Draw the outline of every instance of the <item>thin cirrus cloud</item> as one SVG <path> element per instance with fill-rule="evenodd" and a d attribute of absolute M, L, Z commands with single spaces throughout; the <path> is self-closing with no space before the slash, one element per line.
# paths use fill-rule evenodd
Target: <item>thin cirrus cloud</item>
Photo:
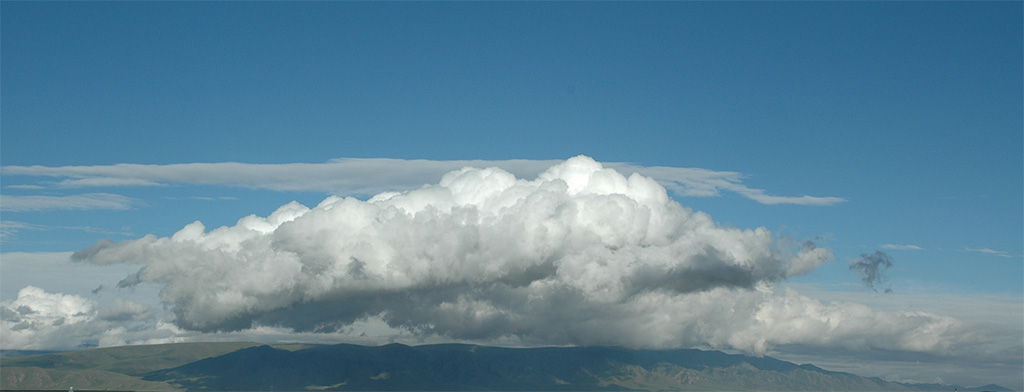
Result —
<path fill-rule="evenodd" d="M 1007 258 L 1012 257 L 1008 252 L 990 249 L 991 248 L 965 248 L 964 250 L 971 252 L 980 253 Z"/>
<path fill-rule="evenodd" d="M 0 220 L 0 239 L 8 238 L 21 231 L 46 230 L 65 230 L 76 231 L 109 235 L 132 235 L 125 227 L 119 231 L 113 231 L 99 227 L 89 226 L 53 225 L 44 225 L 18 221 L 8 220 Z"/>
<path fill-rule="evenodd" d="M 234 162 L 212 163 L 192 163 L 159 165 L 125 164 L 90 166 L 5 166 L 0 171 L 3 175 L 59 178 L 55 186 L 66 188 L 106 186 L 155 186 L 171 184 L 188 184 L 232 186 L 280 191 L 314 191 L 337 194 L 373 195 L 382 192 L 414 189 L 437 181 L 445 173 L 467 167 L 499 167 L 521 178 L 533 178 L 559 161 L 551 160 L 454 160 L 447 161 L 377 158 L 344 158 L 321 163 L 256 164 Z M 720 196 L 722 192 L 731 192 L 763 204 L 831 205 L 847 201 L 841 197 L 799 196 L 779 196 L 768 194 L 765 190 L 747 187 L 742 181 L 743 175 L 737 172 L 660 166 L 647 167 L 626 163 L 606 163 L 605 166 L 626 173 L 639 173 L 653 178 L 665 187 L 682 196 L 707 197 Z"/>
<path fill-rule="evenodd" d="M 917 245 L 905 244 L 885 244 L 880 247 L 885 249 L 892 250 L 923 250 L 925 249 Z"/>
<path fill-rule="evenodd" d="M 13 195 L 0 195 L 0 211 L 11 212 L 45 211 L 60 210 L 94 210 L 98 209 L 111 210 L 125 210 L 133 208 L 141 203 L 138 200 L 121 195 L 106 193 L 89 193 L 77 195 L 57 196 L 31 195 L 27 196 Z"/>

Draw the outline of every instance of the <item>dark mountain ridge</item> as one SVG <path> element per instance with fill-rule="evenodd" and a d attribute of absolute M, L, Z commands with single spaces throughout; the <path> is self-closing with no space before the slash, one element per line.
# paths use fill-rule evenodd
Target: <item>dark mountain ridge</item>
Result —
<path fill-rule="evenodd" d="M 828 371 L 809 364 L 800 365 L 768 357 L 754 357 L 691 349 L 663 350 L 635 350 L 613 347 L 569 347 L 505 348 L 458 344 L 410 346 L 395 344 L 374 347 L 347 344 L 329 345 L 262 345 L 254 343 L 182 343 L 160 345 L 115 347 L 0 359 L 0 390 L 31 389 L 68 390 L 72 385 L 76 389 L 251 391 L 266 390 L 292 391 L 355 390 L 523 390 L 544 391 L 567 390 L 598 390 L 849 391 L 1009 391 L 996 385 L 973 388 L 951 385 L 897 383 L 845 373 Z"/>
<path fill-rule="evenodd" d="M 191 390 L 265 390 L 271 387 L 278 390 L 649 390 L 847 390 L 851 391 L 972 390 L 958 386 L 919 386 L 861 377 L 853 374 L 827 371 L 811 365 L 800 365 L 768 357 L 754 357 L 691 349 L 665 350 L 633 350 L 611 347 L 574 347 L 506 348 L 456 344 L 412 346 L 397 344 L 374 347 L 341 344 L 291 351 L 265 346 L 253 347 L 183 365 L 146 374 L 144 380 L 163 382 Z M 990 390 L 1006 390 L 998 386 Z"/>

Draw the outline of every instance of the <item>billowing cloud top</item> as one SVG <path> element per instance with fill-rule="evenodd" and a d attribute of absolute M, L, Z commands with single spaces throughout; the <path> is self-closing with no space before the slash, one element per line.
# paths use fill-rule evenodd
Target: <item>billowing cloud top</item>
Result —
<path fill-rule="evenodd" d="M 160 299 L 173 311 L 177 326 L 198 331 L 235 331 L 261 326 L 287 327 L 299 331 L 337 331 L 366 318 L 381 318 L 391 327 L 425 337 L 521 344 L 619 345 L 633 347 L 707 346 L 763 352 L 773 344 L 845 345 L 853 341 L 862 346 L 938 351 L 949 347 L 942 337 L 956 327 L 954 320 L 925 314 L 881 314 L 855 306 L 822 303 L 791 293 L 775 294 L 770 283 L 808 272 L 832 258 L 831 252 L 808 243 L 793 245 L 778 240 L 766 229 L 743 230 L 718 226 L 704 213 L 694 212 L 671 200 L 659 182 L 639 174 L 626 176 L 583 155 L 554 165 L 532 180 L 521 179 L 499 168 L 465 168 L 445 174 L 439 183 L 403 193 L 381 193 L 366 201 L 331 196 L 312 209 L 293 202 L 265 217 L 247 216 L 231 226 L 208 231 L 201 222 L 194 222 L 167 238 L 152 236 L 121 243 L 102 241 L 72 257 L 97 263 L 140 263 L 142 268 L 119 284 L 126 287 L 149 281 L 163 286 Z"/>

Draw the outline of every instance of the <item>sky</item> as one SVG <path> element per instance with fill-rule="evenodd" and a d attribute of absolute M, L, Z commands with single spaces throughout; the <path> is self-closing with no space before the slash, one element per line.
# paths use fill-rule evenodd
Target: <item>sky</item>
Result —
<path fill-rule="evenodd" d="M 2 349 L 59 349 L 185 341 L 249 341 L 377 344 L 459 342 L 507 346 L 614 345 L 635 348 L 700 348 L 774 357 L 888 380 L 1024 387 L 1024 107 L 1022 6 L 1021 2 L 517 2 L 509 3 L 245 2 L 4 2 L 0 4 L 0 343 Z"/>

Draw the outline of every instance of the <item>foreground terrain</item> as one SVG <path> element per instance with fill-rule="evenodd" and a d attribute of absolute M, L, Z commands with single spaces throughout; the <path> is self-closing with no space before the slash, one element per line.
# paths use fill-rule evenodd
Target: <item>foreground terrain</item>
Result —
<path fill-rule="evenodd" d="M 175 344 L 118 347 L 24 356 L 0 359 L 0 388 L 5 389 L 149 390 L 156 391 L 188 390 L 303 391 L 346 390 L 709 390 L 904 391 L 1008 391 L 1003 387 L 992 385 L 974 388 L 952 385 L 894 383 L 877 378 L 867 378 L 848 373 L 832 372 L 810 365 L 799 365 L 767 357 L 758 358 L 712 351 L 690 350 L 632 350 L 602 347 L 581 347 L 516 349 L 457 344 L 410 346 L 394 344 L 377 347 L 350 345 L 286 345 L 270 346 L 253 343 L 179 343 Z"/>

